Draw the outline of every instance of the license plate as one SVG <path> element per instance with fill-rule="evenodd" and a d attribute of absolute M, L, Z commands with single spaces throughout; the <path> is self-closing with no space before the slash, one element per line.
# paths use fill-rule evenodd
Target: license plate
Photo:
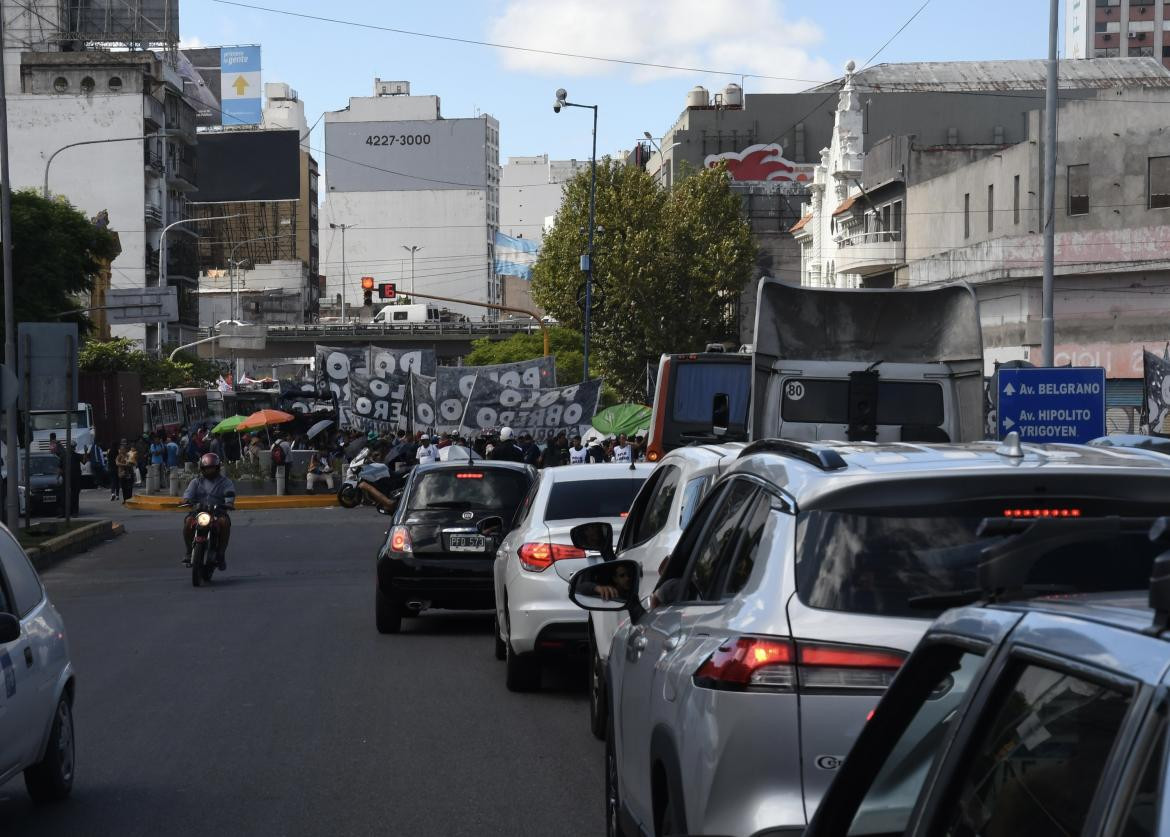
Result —
<path fill-rule="evenodd" d="M 480 535 L 451 535 L 448 539 L 449 549 L 454 552 L 482 552 L 486 550 L 486 539 Z"/>
<path fill-rule="evenodd" d="M 56 496 L 54 493 L 47 492 L 42 495 L 43 500 L 50 501 L 55 500 Z"/>

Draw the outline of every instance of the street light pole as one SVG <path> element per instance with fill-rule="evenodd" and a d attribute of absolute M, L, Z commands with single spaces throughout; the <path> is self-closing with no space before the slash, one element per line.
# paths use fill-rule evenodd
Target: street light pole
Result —
<path fill-rule="evenodd" d="M 1049 43 L 1045 105 L 1046 126 L 1044 147 L 1045 151 L 1043 216 L 1043 251 L 1041 343 L 1042 367 L 1054 367 L 1054 274 L 1056 163 L 1057 153 L 1057 112 L 1058 64 L 1057 51 L 1059 0 L 1050 0 Z"/>
<path fill-rule="evenodd" d="M 344 325 L 346 319 L 346 300 L 347 278 L 346 247 L 346 230 L 356 225 L 354 224 L 337 224 L 330 222 L 330 229 L 340 229 L 342 233 L 342 252 L 343 272 L 341 296 L 341 320 Z"/>
<path fill-rule="evenodd" d="M 423 249 L 421 246 L 413 245 L 410 246 L 402 245 L 403 249 L 408 250 L 411 256 L 411 280 L 410 291 L 412 295 L 414 292 L 415 264 L 415 253 Z"/>
<path fill-rule="evenodd" d="M 589 350 L 591 335 L 591 322 L 595 220 L 596 178 L 596 154 L 598 106 L 573 103 L 567 101 L 567 93 L 563 88 L 556 91 L 556 100 L 553 111 L 559 113 L 562 107 L 577 107 L 591 109 L 593 114 L 590 193 L 588 225 L 587 253 L 581 257 L 581 266 L 586 275 L 583 338 L 583 381 L 589 381 Z"/>
<path fill-rule="evenodd" d="M 649 131 L 643 131 L 643 137 L 650 142 L 659 155 L 659 172 L 667 162 L 665 158 L 665 153 L 681 145 L 681 142 L 674 142 L 664 148 L 655 139 Z M 671 158 L 670 167 L 667 171 L 667 177 L 659 179 L 664 179 L 668 188 L 673 184 L 673 158 Z"/>
<path fill-rule="evenodd" d="M 243 215 L 238 213 L 229 215 L 182 219 L 171 223 L 165 226 L 160 235 L 158 259 L 158 276 L 157 287 L 166 287 L 166 236 L 171 229 L 177 226 L 188 223 L 199 223 L 208 221 L 225 220 L 241 217 Z M 162 330 L 160 325 L 159 341 L 157 346 L 160 356 L 162 351 Z M 164 207 L 167 198 L 164 193 Z"/>
<path fill-rule="evenodd" d="M 42 195 L 46 199 L 50 199 L 49 182 L 50 167 L 56 156 L 67 149 L 86 145 L 133 141 L 140 141 L 168 136 L 166 133 L 161 133 L 127 137 L 101 139 L 80 141 L 67 144 L 57 149 L 51 154 L 46 162 L 44 174 Z"/>
<path fill-rule="evenodd" d="M 5 364 L 12 375 L 17 375 L 16 326 L 14 308 L 14 282 L 12 257 L 11 192 L 10 188 L 6 96 L 3 60 L 0 60 L 0 253 L 0 266 L 3 272 L 4 325 L 5 329 Z M 6 521 L 14 530 L 19 527 L 19 509 L 18 498 L 19 470 L 17 406 L 14 402 L 6 408 L 6 451 L 5 464 L 8 469 L 7 489 L 5 499 Z M 5 42 L 3 17 L 0 13 L 0 45 Z"/>

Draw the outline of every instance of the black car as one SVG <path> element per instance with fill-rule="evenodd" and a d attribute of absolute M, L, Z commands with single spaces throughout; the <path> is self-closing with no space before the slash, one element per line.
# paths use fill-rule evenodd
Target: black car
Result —
<path fill-rule="evenodd" d="M 30 514 L 47 513 L 54 514 L 63 507 L 65 497 L 64 490 L 64 479 L 60 462 L 56 455 L 51 453 L 34 453 L 29 455 L 29 475 L 26 497 Z"/>
<path fill-rule="evenodd" d="M 441 462 L 415 467 L 401 493 L 377 563 L 376 623 L 379 633 L 398 633 L 403 616 L 416 615 L 425 608 L 472 610 L 494 608 L 493 564 L 496 550 L 536 477 L 532 467 L 515 462 Z"/>

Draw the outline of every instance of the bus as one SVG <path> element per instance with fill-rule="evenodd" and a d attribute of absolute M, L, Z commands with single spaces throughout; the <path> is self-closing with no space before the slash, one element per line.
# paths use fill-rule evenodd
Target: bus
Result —
<path fill-rule="evenodd" d="M 748 354 L 705 352 L 699 353 L 663 355 L 660 359 L 646 453 L 647 461 L 656 462 L 668 451 L 690 444 L 747 440 L 752 358 Z"/>

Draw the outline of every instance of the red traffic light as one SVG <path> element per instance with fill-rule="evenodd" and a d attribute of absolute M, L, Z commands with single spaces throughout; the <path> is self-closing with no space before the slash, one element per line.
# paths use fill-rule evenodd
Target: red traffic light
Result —
<path fill-rule="evenodd" d="M 374 278 L 370 276 L 363 276 L 361 279 L 361 286 L 363 290 L 372 290 L 374 286 Z"/>
<path fill-rule="evenodd" d="M 393 283 L 383 283 L 379 285 L 379 295 L 381 299 L 394 299 L 396 296 L 396 285 Z"/>

